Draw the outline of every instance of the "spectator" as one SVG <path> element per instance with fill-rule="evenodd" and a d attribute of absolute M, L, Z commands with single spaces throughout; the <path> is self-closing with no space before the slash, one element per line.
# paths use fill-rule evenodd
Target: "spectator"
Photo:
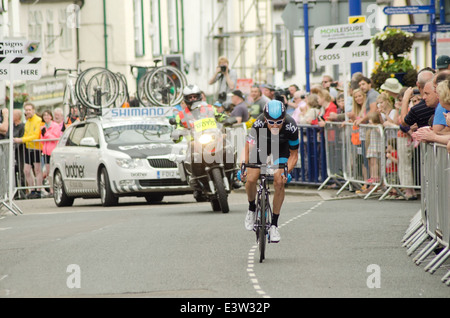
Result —
<path fill-rule="evenodd" d="M 269 100 L 271 100 L 275 99 L 275 87 L 272 85 L 268 84 L 264 84 L 260 86 L 262 94 L 266 96 Z"/>
<path fill-rule="evenodd" d="M 67 128 L 73 123 L 78 120 L 79 120 L 79 116 L 78 109 L 77 107 L 71 107 L 70 110 L 70 112 L 66 119 L 65 128 L 65 129 Z"/>
<path fill-rule="evenodd" d="M 330 114 L 333 113 L 337 113 L 337 107 L 332 100 L 332 98 L 328 91 L 324 89 L 318 88 L 313 88 L 310 92 L 317 94 L 319 103 L 321 106 L 321 112 L 319 116 L 318 122 L 313 121 L 313 124 L 317 124 L 322 127 L 326 126 L 325 125 L 325 121 L 329 120 Z"/>
<path fill-rule="evenodd" d="M 247 122 L 249 118 L 248 107 L 243 94 L 240 90 L 236 90 L 232 92 L 231 102 L 235 105 L 230 115 L 231 117 L 235 117 L 236 118 L 238 123 L 243 123 Z"/>
<path fill-rule="evenodd" d="M 381 125 L 380 114 L 377 112 L 372 112 L 368 114 L 369 124 L 376 127 L 368 129 L 366 138 L 367 142 L 367 148 L 366 155 L 368 159 L 369 163 L 369 169 L 370 177 L 367 181 L 369 184 L 374 183 L 380 183 L 380 178 L 379 169 L 380 163 L 381 153 L 384 149 L 383 145 L 383 141 L 379 132 L 379 129 L 374 128 Z M 371 191 L 370 187 L 367 191 Z"/>
<path fill-rule="evenodd" d="M 51 110 L 46 110 L 42 113 L 42 117 L 44 121 L 44 125 L 41 128 L 41 134 L 40 139 L 46 140 L 49 139 L 49 140 L 43 142 L 42 152 L 45 166 L 45 171 L 43 174 L 43 179 L 46 179 L 49 173 L 50 167 L 50 160 L 51 154 L 55 148 L 58 142 L 54 139 L 59 139 L 62 133 L 61 129 L 59 124 L 53 121 L 53 116 Z M 50 189 L 50 192 L 53 193 L 52 189 Z"/>
<path fill-rule="evenodd" d="M 34 142 L 40 138 L 42 119 L 36 113 L 34 104 L 30 103 L 26 103 L 24 106 L 25 116 L 27 120 L 24 129 L 24 135 L 20 138 L 14 138 L 14 143 L 20 144 L 21 143 L 25 143 L 26 149 L 24 171 L 28 187 L 31 187 L 29 195 L 27 197 L 31 199 L 41 198 L 41 194 L 40 187 L 42 187 L 43 179 L 41 165 L 41 142 Z M 33 169 L 35 178 L 33 178 L 32 168 Z"/>
<path fill-rule="evenodd" d="M 429 127 L 423 127 L 417 130 L 414 134 L 417 140 L 422 141 L 432 142 L 439 143 L 446 145 L 450 142 L 450 132 L 443 132 L 441 131 L 436 133 L 434 130 Z M 441 104 L 446 110 L 450 110 L 450 79 L 448 79 L 439 83 L 436 89 Z M 446 114 L 446 118 L 450 121 L 448 113 Z"/>
<path fill-rule="evenodd" d="M 353 89 L 352 104 L 352 111 L 347 113 L 347 115 L 349 119 L 349 121 L 354 122 L 364 117 L 366 113 L 366 107 L 365 109 L 366 101 L 366 96 L 364 92 L 360 89 L 359 88 L 354 90 Z"/>
<path fill-rule="evenodd" d="M 345 111 L 346 105 L 344 95 L 343 93 L 340 93 L 337 98 L 336 101 L 337 109 L 337 113 L 331 113 L 329 119 L 329 120 L 334 121 L 344 122 L 346 117 L 345 113 L 347 112 Z"/>
<path fill-rule="evenodd" d="M 443 55 L 438 57 L 436 62 L 436 66 L 439 72 L 443 71 L 444 70 L 450 70 L 450 57 L 446 55 Z"/>
<path fill-rule="evenodd" d="M 365 116 L 357 121 L 356 124 L 358 125 L 361 123 L 367 123 L 368 121 L 368 116 L 367 118 L 368 113 L 377 111 L 376 100 L 379 94 L 376 90 L 372 88 L 370 79 L 366 77 L 362 77 L 362 78 L 359 83 L 358 82 L 360 88 L 366 96 L 365 109 Z"/>
<path fill-rule="evenodd" d="M 328 75 L 324 75 L 322 79 L 322 88 L 326 89 L 329 92 L 331 97 L 332 97 L 332 101 L 335 101 L 337 97 L 338 93 L 337 89 L 336 91 L 337 84 L 338 83 L 334 82 L 332 77 Z"/>
<path fill-rule="evenodd" d="M 297 85 L 293 84 L 288 87 L 290 99 L 286 100 L 285 105 L 287 105 L 287 114 L 291 115 L 292 116 L 294 112 L 298 107 L 299 106 L 297 102 L 294 100 L 295 94 L 299 89 Z"/>
<path fill-rule="evenodd" d="M 7 135 L 9 127 L 9 112 L 7 108 L 4 108 L 0 110 L 0 140 L 5 139 Z"/>
<path fill-rule="evenodd" d="M 60 108 L 55 108 L 53 112 L 53 119 L 56 124 L 58 124 L 61 129 L 62 133 L 65 129 L 64 121 L 64 117 L 63 110 Z"/>
<path fill-rule="evenodd" d="M 309 108 L 307 104 L 304 99 L 305 95 L 300 91 L 296 91 L 294 94 L 294 101 L 297 105 L 293 114 L 292 113 L 292 117 L 296 120 L 297 124 L 300 124 L 302 121 L 304 124 L 304 120 Z"/>
<path fill-rule="evenodd" d="M 15 165 L 16 187 L 24 187 L 26 183 L 25 184 L 24 165 L 25 150 L 24 144 L 14 144 L 15 156 Z M 25 125 L 22 120 L 23 113 L 20 109 L 15 109 L 13 113 L 13 122 L 14 126 L 13 133 L 13 138 L 19 138 L 24 135 L 24 129 Z M 26 194 L 21 189 L 16 194 L 17 198 L 23 199 L 26 198 Z"/>
<path fill-rule="evenodd" d="M 442 132 L 449 131 L 450 129 L 446 123 L 445 117 L 449 111 L 447 110 L 439 103 L 436 108 L 434 115 L 433 124 L 432 124 L 434 133 L 435 132 Z M 450 79 L 450 70 L 443 70 L 436 75 L 434 79 L 434 85 L 436 88 L 438 84 L 443 81 L 447 79 Z"/>
<path fill-rule="evenodd" d="M 224 113 L 225 111 L 224 106 L 223 108 L 223 104 L 218 101 L 216 101 L 213 105 L 218 113 Z"/>
<path fill-rule="evenodd" d="M 314 94 L 311 94 L 306 97 L 306 105 L 307 110 L 304 119 L 298 124 L 313 124 L 313 122 L 317 121 L 318 118 L 320 113 L 321 106 L 319 102 L 318 96 Z"/>
<path fill-rule="evenodd" d="M 417 124 L 418 128 L 429 125 L 430 118 L 434 115 L 435 109 L 438 103 L 437 94 L 435 93 L 432 80 L 434 75 L 431 71 L 423 70 L 419 72 L 417 80 L 417 85 L 421 98 L 420 102 L 412 107 L 409 107 L 410 101 L 412 99 L 414 92 L 413 88 L 409 88 L 404 92 L 402 102 L 401 113 L 399 118 L 401 127 L 400 127 L 403 132 L 407 132 L 410 126 Z"/>
<path fill-rule="evenodd" d="M 386 180 L 388 185 L 396 185 L 399 183 L 398 174 L 398 156 L 397 152 L 395 148 L 395 139 L 389 139 L 387 143 L 386 152 Z M 392 198 L 396 198 L 396 192 L 392 192 L 389 194 L 395 196 Z"/>
<path fill-rule="evenodd" d="M 218 100 L 222 103 L 229 100 L 228 94 L 233 91 L 236 87 L 237 81 L 237 72 L 229 68 L 229 62 L 227 58 L 221 55 L 218 60 L 218 64 L 214 76 L 210 79 L 209 84 L 212 85 L 218 82 L 218 90 L 217 92 L 218 96 Z"/>
<path fill-rule="evenodd" d="M 391 98 L 388 94 L 383 92 L 378 96 L 377 100 L 377 104 L 378 110 L 381 116 L 381 123 L 382 123 L 384 127 L 393 126 L 397 126 L 398 122 L 398 111 L 394 109 L 393 102 Z"/>
<path fill-rule="evenodd" d="M 260 88 L 256 85 L 251 88 L 250 95 L 250 99 L 252 104 L 250 113 L 253 118 L 257 118 L 263 111 L 265 106 L 270 100 L 267 96 L 263 95 Z"/>
<path fill-rule="evenodd" d="M 390 96 L 397 100 L 399 94 L 403 86 L 400 83 L 397 78 L 389 78 L 381 85 L 381 89 L 385 91 Z"/>

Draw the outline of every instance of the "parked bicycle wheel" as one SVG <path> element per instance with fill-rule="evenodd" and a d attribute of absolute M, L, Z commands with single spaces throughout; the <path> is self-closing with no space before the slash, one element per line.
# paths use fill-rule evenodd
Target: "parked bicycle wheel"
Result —
<path fill-rule="evenodd" d="M 86 107 L 95 109 L 108 108 L 114 105 L 119 95 L 120 89 L 119 81 L 116 75 L 107 69 L 95 67 L 82 72 L 77 78 L 76 87 L 76 92 L 79 102 Z"/>
<path fill-rule="evenodd" d="M 143 86 L 139 88 L 144 90 L 145 98 L 144 100 L 154 104 L 156 106 L 174 106 L 180 103 L 183 97 L 182 92 L 184 88 L 187 84 L 187 80 L 184 74 L 176 68 L 169 66 L 164 66 L 153 69 L 142 78 Z"/>

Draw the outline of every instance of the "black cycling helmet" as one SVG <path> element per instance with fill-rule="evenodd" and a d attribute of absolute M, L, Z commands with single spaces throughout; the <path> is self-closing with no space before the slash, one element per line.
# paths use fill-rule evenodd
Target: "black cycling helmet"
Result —
<path fill-rule="evenodd" d="M 202 100 L 202 96 L 201 91 L 197 85 L 188 85 L 183 89 L 183 93 L 184 101 L 186 104 L 186 105 L 191 106 L 196 102 L 198 102 Z M 194 98 L 192 97 L 193 95 L 194 97 Z"/>
<path fill-rule="evenodd" d="M 268 120 L 275 120 L 273 121 L 283 120 L 286 116 L 286 108 L 282 102 L 277 100 L 270 100 L 266 105 L 264 109 L 264 117 Z"/>

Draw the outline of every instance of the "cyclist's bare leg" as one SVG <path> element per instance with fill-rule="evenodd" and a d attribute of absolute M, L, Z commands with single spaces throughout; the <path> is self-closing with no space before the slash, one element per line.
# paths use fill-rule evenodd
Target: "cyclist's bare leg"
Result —
<path fill-rule="evenodd" d="M 260 169 L 248 168 L 247 169 L 246 184 L 245 184 L 248 201 L 251 202 L 256 200 L 257 188 L 257 184 L 259 177 L 260 173 Z"/>
<path fill-rule="evenodd" d="M 280 215 L 281 208 L 284 201 L 285 195 L 285 181 L 282 175 L 283 171 L 284 170 L 277 170 L 274 174 L 274 188 L 273 209 L 273 213 L 276 215 Z"/>

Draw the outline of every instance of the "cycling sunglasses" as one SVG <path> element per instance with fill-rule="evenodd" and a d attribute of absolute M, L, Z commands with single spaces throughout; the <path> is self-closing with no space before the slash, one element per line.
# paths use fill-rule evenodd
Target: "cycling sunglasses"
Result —
<path fill-rule="evenodd" d="M 284 120 L 285 119 L 277 121 L 269 120 L 266 119 L 268 124 L 273 125 L 279 125 L 283 124 Z"/>

